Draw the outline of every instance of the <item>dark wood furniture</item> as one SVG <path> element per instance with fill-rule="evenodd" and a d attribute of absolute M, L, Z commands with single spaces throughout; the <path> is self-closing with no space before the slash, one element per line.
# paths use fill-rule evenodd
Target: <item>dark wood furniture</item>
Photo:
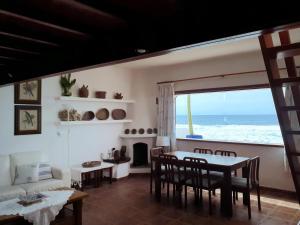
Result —
<path fill-rule="evenodd" d="M 201 148 L 194 148 L 194 153 L 210 154 L 213 154 L 213 151 L 211 149 Z"/>
<path fill-rule="evenodd" d="M 175 198 L 175 194 L 176 190 L 181 187 L 182 183 L 182 171 L 180 171 L 180 167 L 178 164 L 178 159 L 176 156 L 167 154 L 160 154 L 158 157 L 160 166 L 159 170 L 161 171 L 163 168 L 163 173 L 161 174 L 160 172 L 160 178 L 159 176 L 160 181 L 165 182 L 167 185 L 167 196 L 169 199 L 169 187 L 171 183 L 173 187 L 173 198 Z"/>
<path fill-rule="evenodd" d="M 150 151 L 150 192 L 152 195 L 153 189 L 152 191 L 153 187 L 151 186 L 153 186 L 153 182 L 155 167 L 155 162 L 154 158 L 159 156 L 159 155 L 164 153 L 163 147 L 154 147 L 156 148 L 151 148 Z"/>
<path fill-rule="evenodd" d="M 212 214 L 211 196 L 211 192 L 217 188 L 221 188 L 222 182 L 222 180 L 217 178 L 217 179 L 210 176 L 210 173 L 207 160 L 200 158 L 188 157 L 186 157 L 182 160 L 184 160 L 184 170 L 185 178 L 184 182 L 185 188 L 185 209 L 187 206 L 187 187 L 193 187 L 195 194 L 195 200 L 197 201 L 199 198 L 199 193 L 200 195 L 200 200 L 202 204 L 202 191 L 203 189 L 208 191 L 209 197 L 209 214 Z"/>
<path fill-rule="evenodd" d="M 246 195 L 248 210 L 248 218 L 251 219 L 251 207 L 250 194 L 251 190 L 252 190 L 256 189 L 257 195 L 258 205 L 259 211 L 261 211 L 260 192 L 259 178 L 259 174 L 260 158 L 258 157 L 254 157 L 248 161 L 248 164 L 246 168 L 246 176 L 245 178 L 237 177 L 232 177 L 232 188 L 233 192 L 241 192 Z M 233 201 L 235 204 L 235 198 L 233 195 Z"/>
<path fill-rule="evenodd" d="M 227 156 L 232 157 L 237 157 L 237 153 L 233 151 L 223 150 L 215 150 L 215 155 Z M 215 171 L 210 174 L 216 177 L 223 177 L 223 173 L 217 172 Z M 236 200 L 238 200 L 238 193 L 234 193 Z M 237 171 L 236 169 L 233 173 L 234 176 L 237 176 Z M 213 192 L 215 196 L 215 191 L 213 191 Z"/>
<path fill-rule="evenodd" d="M 230 156 L 237 157 L 237 153 L 233 151 L 223 150 L 215 150 L 215 153 L 213 154 L 217 155 L 226 156 Z"/>
<path fill-rule="evenodd" d="M 79 191 L 75 191 L 70 197 L 64 208 L 61 210 L 63 210 L 70 205 L 72 205 L 73 211 L 73 215 L 74 219 L 73 220 L 75 225 L 82 225 L 82 213 L 83 199 L 89 196 L 88 195 L 88 194 L 84 192 Z M 0 225 L 17 224 L 30 224 L 26 222 L 22 216 L 12 215 L 8 216 L 0 216 Z M 60 220 L 62 221 L 58 221 L 56 218 L 51 224 L 65 224 L 64 221 L 64 216 L 62 212 L 62 217 Z"/>
<path fill-rule="evenodd" d="M 223 184 L 221 188 L 221 210 L 222 214 L 228 217 L 232 217 L 232 200 L 231 196 L 232 190 L 232 184 L 231 180 L 232 178 L 231 173 L 237 169 L 243 168 L 243 177 L 246 176 L 246 170 L 247 162 L 249 158 L 243 157 L 225 157 L 218 155 L 202 154 L 183 151 L 174 151 L 167 154 L 175 156 L 178 158 L 178 165 L 184 166 L 184 161 L 182 160 L 186 157 L 201 158 L 207 160 L 207 164 L 205 164 L 206 169 L 222 172 L 224 173 L 224 177 Z M 160 201 L 161 197 L 161 189 L 160 168 L 161 164 L 160 162 L 161 158 L 156 158 L 155 183 L 155 195 L 157 200 Z M 244 198 L 244 203 L 248 203 Z M 243 195 L 245 198 L 247 196 Z"/>

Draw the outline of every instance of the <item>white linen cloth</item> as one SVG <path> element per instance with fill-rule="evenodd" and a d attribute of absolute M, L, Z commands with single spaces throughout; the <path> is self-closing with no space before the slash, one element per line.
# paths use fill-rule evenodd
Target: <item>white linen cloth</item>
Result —
<path fill-rule="evenodd" d="M 159 84 L 158 87 L 158 124 L 157 123 L 158 131 L 158 136 L 169 136 L 171 144 L 171 150 L 174 151 L 176 150 L 176 142 L 175 111 L 175 103 L 174 84 L 172 83 L 168 83 L 166 84 Z"/>
<path fill-rule="evenodd" d="M 73 190 L 66 190 L 62 191 L 46 191 L 40 193 L 47 196 L 47 198 L 43 199 L 42 202 L 31 205 L 24 207 L 16 202 L 21 201 L 17 198 L 1 202 L 0 203 L 0 215 L 16 215 L 23 216 L 25 220 L 29 221 L 35 225 L 49 225 L 51 221 L 53 221 L 63 207 L 67 202 L 69 198 L 73 193 Z"/>

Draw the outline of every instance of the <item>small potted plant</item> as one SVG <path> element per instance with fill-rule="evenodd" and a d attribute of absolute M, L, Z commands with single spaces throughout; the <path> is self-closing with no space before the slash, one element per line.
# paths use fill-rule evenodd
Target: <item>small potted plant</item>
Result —
<path fill-rule="evenodd" d="M 60 83 L 61 86 L 63 91 L 62 94 L 64 96 L 71 96 L 72 94 L 71 90 L 72 86 L 76 83 L 76 79 L 71 80 L 71 74 L 69 73 L 70 74 L 63 75 L 61 76 Z"/>

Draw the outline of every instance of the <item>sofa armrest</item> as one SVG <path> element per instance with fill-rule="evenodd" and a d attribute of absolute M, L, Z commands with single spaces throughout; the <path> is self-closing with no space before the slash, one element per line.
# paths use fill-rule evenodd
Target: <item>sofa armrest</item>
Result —
<path fill-rule="evenodd" d="M 71 174 L 70 169 L 64 168 L 65 169 L 54 167 L 50 168 L 52 169 L 53 178 L 61 180 L 63 180 L 64 183 L 66 187 L 71 187 Z"/>

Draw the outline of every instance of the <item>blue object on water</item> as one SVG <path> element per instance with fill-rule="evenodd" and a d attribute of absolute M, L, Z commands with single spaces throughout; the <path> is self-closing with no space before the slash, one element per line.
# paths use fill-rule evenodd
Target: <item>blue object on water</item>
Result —
<path fill-rule="evenodd" d="M 198 135 L 192 134 L 194 135 L 186 135 L 186 138 L 197 139 L 203 139 L 203 136 L 202 135 Z"/>

